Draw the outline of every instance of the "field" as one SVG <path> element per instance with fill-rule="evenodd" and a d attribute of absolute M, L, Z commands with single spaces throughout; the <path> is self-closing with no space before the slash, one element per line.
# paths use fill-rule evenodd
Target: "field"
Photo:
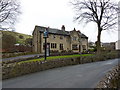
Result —
<path fill-rule="evenodd" d="M 16 32 L 8 31 L 0 31 L 4 34 L 8 34 L 14 36 L 16 39 L 16 44 L 25 44 L 25 40 L 28 38 L 32 38 L 32 36 L 30 35 L 20 33 Z"/>

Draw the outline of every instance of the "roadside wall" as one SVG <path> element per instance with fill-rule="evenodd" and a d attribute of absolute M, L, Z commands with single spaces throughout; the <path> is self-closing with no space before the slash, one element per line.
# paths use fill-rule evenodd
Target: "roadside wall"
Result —
<path fill-rule="evenodd" d="M 99 90 L 102 90 L 104 88 L 114 88 L 114 90 L 115 90 L 116 87 L 116 89 L 120 88 L 120 76 L 119 72 L 120 68 L 120 64 L 118 65 L 112 69 L 112 70 L 108 72 L 108 74 L 98 83 L 97 88 L 99 88 Z"/>
<path fill-rule="evenodd" d="M 74 65 L 87 63 L 99 61 L 109 60 L 110 59 L 116 58 L 118 57 L 114 55 L 110 55 L 108 56 L 102 55 L 98 57 L 99 56 L 96 55 L 92 56 L 83 56 L 72 58 L 64 58 L 52 60 L 49 60 L 45 62 L 43 61 L 37 61 L 22 63 L 17 63 L 19 62 L 13 63 L 8 63 L 10 64 L 6 63 L 2 63 L 2 79 L 6 79 L 15 77 L 31 73 L 45 70 L 54 68 L 66 66 L 70 65 Z"/>

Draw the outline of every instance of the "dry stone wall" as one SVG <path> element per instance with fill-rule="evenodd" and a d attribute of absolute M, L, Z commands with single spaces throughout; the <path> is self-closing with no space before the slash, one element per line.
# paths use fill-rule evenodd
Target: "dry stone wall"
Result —
<path fill-rule="evenodd" d="M 120 85 L 119 87 L 120 83 L 120 72 L 119 74 L 120 68 L 120 64 L 115 67 L 110 71 L 108 73 L 99 83 L 97 86 L 98 89 L 99 87 L 99 90 L 102 90 L 104 88 L 111 88 L 118 89 L 119 88 L 120 90 Z"/>
<path fill-rule="evenodd" d="M 37 61 L 22 63 L 17 62 L 11 63 L 2 63 L 2 79 L 6 79 L 15 77 L 31 73 L 45 70 L 53 68 L 56 68 L 70 65 L 74 65 L 88 63 L 99 61 L 103 61 L 115 58 L 117 58 L 119 57 L 115 55 L 117 54 L 113 55 L 109 54 L 111 55 L 99 55 L 99 58 L 97 55 L 89 56 L 83 56 L 71 58 L 64 58 L 52 60 L 47 60 L 46 62 L 42 61 Z"/>

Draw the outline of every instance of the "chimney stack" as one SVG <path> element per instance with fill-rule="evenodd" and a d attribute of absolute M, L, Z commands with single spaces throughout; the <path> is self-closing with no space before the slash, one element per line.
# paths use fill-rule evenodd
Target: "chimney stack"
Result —
<path fill-rule="evenodd" d="M 61 30 L 65 31 L 65 27 L 66 26 L 62 25 Z"/>
<path fill-rule="evenodd" d="M 73 31 L 76 31 L 75 27 Z"/>
<path fill-rule="evenodd" d="M 78 31 L 80 33 L 81 33 L 79 29 Z"/>

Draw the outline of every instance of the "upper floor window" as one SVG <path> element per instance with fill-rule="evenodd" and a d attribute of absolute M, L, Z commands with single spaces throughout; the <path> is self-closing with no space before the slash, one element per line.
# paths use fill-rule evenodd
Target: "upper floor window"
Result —
<path fill-rule="evenodd" d="M 66 42 L 70 42 L 70 41 L 69 37 L 66 37 Z"/>
<path fill-rule="evenodd" d="M 73 37 L 73 41 L 77 41 L 77 37 Z"/>
<path fill-rule="evenodd" d="M 60 36 L 60 39 L 63 39 L 63 36 Z"/>
<path fill-rule="evenodd" d="M 83 39 L 82 37 L 82 41 L 85 41 L 84 37 Z"/>
<path fill-rule="evenodd" d="M 56 38 L 55 34 L 54 36 L 53 34 L 53 39 Z"/>

